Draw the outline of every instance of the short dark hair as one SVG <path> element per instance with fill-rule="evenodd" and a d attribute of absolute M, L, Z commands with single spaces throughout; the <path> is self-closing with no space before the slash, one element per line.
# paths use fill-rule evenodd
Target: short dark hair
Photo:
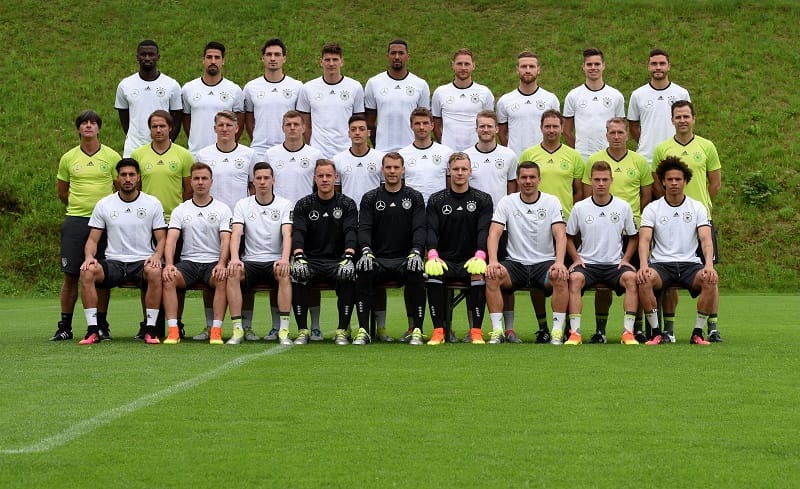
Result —
<path fill-rule="evenodd" d="M 531 51 L 528 50 L 520 52 L 517 56 L 517 60 L 524 58 L 534 58 L 537 60 L 537 64 L 541 64 L 539 56 Z"/>
<path fill-rule="evenodd" d="M 468 55 L 474 62 L 474 55 L 471 49 L 465 47 L 460 49 L 455 52 L 453 56 L 454 61 L 456 57 L 460 55 Z"/>
<path fill-rule="evenodd" d="M 404 159 L 402 155 L 398 152 L 394 151 L 393 152 L 389 152 L 384 155 L 382 159 L 382 166 L 387 158 L 388 158 L 396 160 L 400 160 L 401 166 L 404 166 Z"/>
<path fill-rule="evenodd" d="M 154 40 L 149 39 L 145 39 L 140 42 L 137 46 L 137 53 L 140 48 L 145 47 L 155 47 L 156 51 L 159 51 L 159 48 L 157 44 Z"/>
<path fill-rule="evenodd" d="M 332 160 L 323 158 L 316 160 L 315 167 L 315 173 L 318 168 L 326 166 L 331 166 L 335 169 L 335 164 Z"/>
<path fill-rule="evenodd" d="M 197 170 L 208 170 L 211 175 L 213 179 L 213 171 L 210 165 L 207 164 L 202 162 L 196 162 L 191 166 L 190 170 L 190 174 Z"/>
<path fill-rule="evenodd" d="M 286 119 L 293 118 L 299 118 L 303 119 L 303 113 L 300 112 L 294 109 L 292 109 L 283 114 L 282 119 L 282 123 L 286 121 Z"/>
<path fill-rule="evenodd" d="M 598 172 L 606 171 L 611 172 L 612 172 L 611 166 L 608 162 L 604 161 L 600 160 L 602 161 L 597 161 L 593 164 L 591 168 L 590 175 L 597 171 Z"/>
<path fill-rule="evenodd" d="M 222 56 L 224 59 L 226 50 L 224 45 L 221 43 L 216 41 L 212 41 L 208 43 L 207 43 L 204 49 L 203 54 L 205 55 L 207 51 L 211 49 L 215 49 L 221 51 Z"/>
<path fill-rule="evenodd" d="M 648 57 L 650 58 L 656 56 L 664 56 L 666 57 L 668 62 L 669 62 L 669 56 L 667 52 L 662 49 L 658 48 L 653 48 L 650 52 Z"/>
<path fill-rule="evenodd" d="M 262 48 L 261 53 L 262 55 L 265 54 L 267 48 L 274 46 L 278 46 L 281 48 L 283 56 L 286 56 L 287 52 L 287 48 L 283 41 L 279 38 L 273 38 L 266 41 Z"/>
<path fill-rule="evenodd" d="M 136 169 L 137 174 L 140 173 L 140 167 L 138 161 L 132 158 L 122 158 L 116 165 L 115 169 L 119 174 L 119 170 L 124 167 L 132 167 Z"/>
<path fill-rule="evenodd" d="M 359 121 L 367 122 L 365 121 L 367 121 L 366 117 L 364 113 L 356 113 L 351 116 L 348 120 L 348 126 L 354 122 Z"/>
<path fill-rule="evenodd" d="M 584 50 L 583 53 L 584 60 L 589 57 L 594 56 L 600 56 L 602 61 L 604 61 L 604 55 L 603 53 L 600 49 L 593 47 Z"/>
<path fill-rule="evenodd" d="M 391 41 L 390 41 L 387 48 L 387 52 L 391 47 L 393 45 L 401 45 L 405 47 L 407 51 L 408 49 L 408 45 L 406 41 L 402 39 L 395 39 Z"/>
<path fill-rule="evenodd" d="M 102 119 L 98 113 L 91 109 L 87 109 L 78 114 L 76 118 L 75 123 L 76 129 L 79 129 L 81 125 L 85 122 L 89 121 L 94 122 L 98 125 L 98 129 L 102 127 Z"/>
<path fill-rule="evenodd" d="M 325 44 L 324 44 L 321 51 L 321 55 L 330 54 L 339 55 L 337 56 L 343 57 L 343 50 L 339 43 L 335 42 L 330 42 Z"/>
<path fill-rule="evenodd" d="M 563 126 L 564 119 L 563 115 L 558 110 L 554 109 L 548 109 L 543 112 L 541 116 L 540 123 L 540 127 L 546 118 L 550 118 L 554 117 L 559 119 Z"/>
<path fill-rule="evenodd" d="M 535 169 L 540 177 L 541 175 L 541 170 L 539 165 L 532 161 L 528 160 L 519 163 L 517 167 L 516 174 L 518 178 L 522 169 Z"/>
<path fill-rule="evenodd" d="M 671 107 L 671 115 L 674 116 L 674 112 L 676 108 L 685 107 L 689 107 L 691 112 L 691 114 L 694 118 L 695 112 L 693 104 L 690 101 L 686 100 L 678 100 L 673 103 Z"/>
<path fill-rule="evenodd" d="M 687 184 L 692 180 L 693 173 L 689 166 L 676 156 L 669 156 L 660 161 L 655 171 L 655 172 L 660 182 L 664 182 L 666 172 L 673 170 L 677 170 L 681 171 Z"/>
<path fill-rule="evenodd" d="M 269 170 L 272 176 L 274 176 L 274 172 L 273 168 L 270 163 L 263 161 L 262 162 L 258 162 L 254 164 L 253 169 L 253 175 L 255 175 L 255 172 L 259 170 Z"/>
<path fill-rule="evenodd" d="M 167 111 L 162 109 L 158 109 L 151 114 L 148 118 L 148 127 L 150 127 L 153 117 L 160 117 L 165 119 L 169 127 L 172 128 L 174 127 L 174 121 L 171 114 Z"/>
<path fill-rule="evenodd" d="M 412 122 L 415 117 L 424 117 L 429 118 L 432 122 L 433 118 L 432 112 L 428 108 L 422 107 L 418 107 L 411 111 L 410 118 Z"/>

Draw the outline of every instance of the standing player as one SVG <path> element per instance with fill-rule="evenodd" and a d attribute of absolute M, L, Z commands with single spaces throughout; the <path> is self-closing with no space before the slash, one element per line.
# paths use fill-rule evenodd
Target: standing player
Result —
<path fill-rule="evenodd" d="M 365 104 L 367 123 L 370 130 L 373 146 L 383 152 L 396 151 L 410 144 L 413 140 L 413 133 L 410 129 L 407 122 L 412 111 L 419 107 L 430 108 L 430 90 L 427 82 L 409 71 L 407 66 L 409 58 L 407 42 L 401 39 L 395 39 L 389 43 L 387 56 L 389 64 L 387 71 L 374 76 L 367 81 L 365 88 Z"/>
<path fill-rule="evenodd" d="M 310 337 L 306 317 L 309 301 L 309 287 L 321 281 L 335 283 L 337 296 L 338 322 L 335 338 L 336 345 L 349 344 L 348 333 L 354 300 L 355 265 L 353 260 L 357 239 L 358 212 L 355 202 L 348 197 L 335 191 L 335 166 L 331 160 L 321 159 L 316 162 L 314 180 L 317 191 L 297 201 L 293 211 L 292 268 L 293 293 L 292 300 L 299 332 L 294 344 L 306 344 Z"/>
<path fill-rule="evenodd" d="M 252 80 L 245 85 L 244 92 L 245 125 L 251 140 L 250 147 L 255 151 L 256 161 L 264 161 L 263 153 L 268 149 L 281 143 L 284 136 L 282 129 L 282 117 L 287 111 L 295 109 L 298 96 L 303 83 L 283 73 L 283 68 L 287 58 L 287 49 L 284 43 L 278 38 L 266 40 L 261 52 L 261 59 L 264 66 L 264 75 Z"/>
<path fill-rule="evenodd" d="M 489 88 L 473 81 L 472 74 L 475 68 L 472 51 L 466 47 L 455 52 L 452 65 L 454 76 L 453 82 L 438 87 L 434 92 L 431 103 L 431 109 L 434 119 L 434 133 L 437 141 L 446 146 L 453 148 L 466 148 L 475 144 L 477 138 L 475 133 L 472 129 L 477 113 L 482 110 L 492 110 L 494 106 L 494 97 Z"/>
<path fill-rule="evenodd" d="M 129 158 L 124 158 L 116 164 L 118 192 L 99 200 L 88 223 L 91 230 L 85 246 L 85 259 L 81 266 L 80 284 L 81 294 L 87 325 L 87 332 L 80 344 L 89 345 L 100 341 L 98 322 L 98 288 L 108 289 L 134 280 L 141 289 L 146 287 L 145 300 L 145 315 L 146 331 L 144 339 L 147 344 L 161 343 L 154 331 L 162 294 L 161 260 L 164 252 L 166 229 L 163 208 L 157 199 L 139 191 L 140 179 L 138 162 Z M 99 241 L 104 232 L 107 238 L 106 258 L 98 260 L 96 256 Z"/>
<path fill-rule="evenodd" d="M 421 192 L 426 202 L 431 194 L 446 187 L 447 169 L 446 162 L 453 150 L 449 147 L 433 141 L 432 136 L 434 121 L 431 111 L 425 108 L 418 108 L 413 110 L 410 117 L 410 125 L 414 133 L 414 142 L 399 151 L 405 162 L 405 180 L 407 185 Z"/>
<path fill-rule="evenodd" d="M 163 304 L 168 327 L 168 337 L 164 340 L 164 344 L 177 344 L 181 340 L 178 323 L 178 311 L 179 307 L 177 289 L 185 289 L 201 281 L 213 289 L 213 320 L 210 336 L 210 344 L 222 344 L 221 332 L 226 308 L 226 282 L 231 230 L 231 211 L 225 204 L 214 199 L 210 193 L 213 181 L 211 168 L 206 163 L 195 163 L 191 169 L 192 198 L 179 205 L 173 213 L 169 225 L 165 248 L 162 290 Z M 175 263 L 177 244 L 181 237 L 180 263 Z"/>
<path fill-rule="evenodd" d="M 182 87 L 183 121 L 183 127 L 188 137 L 188 149 L 193 153 L 214 143 L 216 139 L 214 131 L 214 118 L 217 113 L 226 110 L 234 112 L 238 118 L 238 127 L 237 140 L 244 126 L 243 92 L 239 85 L 223 77 L 222 70 L 225 63 L 225 46 L 221 43 L 213 41 L 205 45 L 203 59 L 204 72 L 202 76 L 187 83 Z"/>
<path fill-rule="evenodd" d="M 314 147 L 320 150 L 325 158 L 330 158 L 348 148 L 347 123 L 350 116 L 364 112 L 364 92 L 362 86 L 358 81 L 342 75 L 341 70 L 344 63 L 343 50 L 338 43 L 328 43 L 323 46 L 320 61 L 323 71 L 323 75 L 304 84 L 297 100 L 297 110 L 303 113 L 306 140 Z"/>
<path fill-rule="evenodd" d="M 499 135 L 500 143 L 507 146 L 519 155 L 526 149 L 541 142 L 542 138 L 540 127 L 541 115 L 546 109 L 560 110 L 560 102 L 556 95 L 540 87 L 537 82 L 541 67 L 538 55 L 528 51 L 523 51 L 517 57 L 517 73 L 520 81 L 517 89 L 501 96 L 497 103 L 497 114 L 499 125 Z"/>
<path fill-rule="evenodd" d="M 357 263 L 356 305 L 360 330 L 352 343 L 359 345 L 369 343 L 371 339 L 368 333 L 370 318 L 373 309 L 373 296 L 376 286 L 393 280 L 405 285 L 408 313 L 412 318 L 412 333 L 409 344 L 421 346 L 425 301 L 422 253 L 425 243 L 426 225 L 424 200 L 421 193 L 403 184 L 404 161 L 399 153 L 391 152 L 382 157 L 382 171 L 385 183 L 367 192 L 361 200 L 359 216 L 358 234 L 361 257 Z M 388 338 L 385 329 L 385 298 L 383 304 L 383 324 L 377 323 L 377 336 L 384 341 Z"/>
<path fill-rule="evenodd" d="M 611 194 L 610 190 L 613 180 L 611 167 L 607 162 L 599 161 L 593 164 L 590 174 L 591 192 L 589 197 L 576 203 L 567 224 L 567 249 L 572 261 L 569 270 L 569 313 L 570 335 L 566 345 L 582 344 L 581 327 L 582 296 L 584 288 L 592 287 L 595 283 L 602 283 L 616 290 L 618 294 L 625 292 L 622 344 L 639 345 L 633 330 L 638 301 L 636 281 L 636 268 L 630 263 L 637 250 L 638 238 L 631 207 L 625 200 Z M 576 237 L 580 237 L 580 246 L 576 245 Z M 623 232 L 627 237 L 627 245 L 623 240 Z"/>
<path fill-rule="evenodd" d="M 78 297 L 80 266 L 84 258 L 84 247 L 91 230 L 88 224 L 96 202 L 114 191 L 114 166 L 121 158 L 116 151 L 100 143 L 99 134 L 102 124 L 102 118 L 93 110 L 85 110 L 78 115 L 74 123 L 81 143 L 63 155 L 59 162 L 57 177 L 57 191 L 59 199 L 66 205 L 66 214 L 61 229 L 61 267 L 64 277 L 60 293 L 61 315 L 57 330 L 49 341 L 59 341 L 73 339 L 72 324 L 74 310 Z M 108 293 L 104 290 L 99 296 L 98 335 L 101 339 L 111 339 L 106 317 L 108 304 Z M 99 246 L 98 253 L 102 256 L 105 246 L 105 240 Z"/>
<path fill-rule="evenodd" d="M 654 148 L 661 142 L 675 135 L 675 129 L 671 122 L 671 105 L 678 100 L 691 100 L 688 91 L 682 87 L 670 81 L 669 77 L 670 65 L 669 55 L 661 49 L 652 49 L 649 54 L 648 69 L 650 76 L 649 82 L 635 90 L 630 97 L 627 119 L 630 123 L 631 135 L 638 144 L 637 152 L 643 155 L 652 167 Z"/>
<path fill-rule="evenodd" d="M 426 286 L 430 308 L 430 314 L 434 329 L 428 345 L 440 345 L 446 341 L 453 342 L 457 340 L 450 324 L 450 331 L 445 331 L 445 308 L 449 307 L 447 303 L 445 284 L 452 281 L 469 283 L 470 343 L 483 344 L 482 325 L 486 302 L 486 283 L 484 277 L 486 266 L 486 242 L 492 214 L 492 200 L 490 195 L 470 186 L 471 163 L 468 154 L 461 152 L 450 154 L 448 162 L 450 187 L 433 194 L 428 201 L 426 212 L 428 225 L 427 240 Z"/>
<path fill-rule="evenodd" d="M 631 206 L 634 216 L 634 222 L 638 229 L 642 209 L 652 200 L 652 173 L 646 159 L 641 155 L 627 149 L 628 133 L 628 123 L 623 117 L 613 117 L 606 124 L 606 135 L 608 142 L 608 148 L 601 150 L 589 157 L 583 179 L 584 195 L 591 195 L 591 171 L 593 164 L 602 161 L 610 164 L 613 177 L 610 190 L 612 195 L 625 201 Z M 608 314 L 612 301 L 611 290 L 597 290 L 595 294 L 596 333 L 591 337 L 590 343 L 605 343 L 605 333 Z M 646 337 L 642 330 L 642 315 L 637 314 L 634 332 L 640 343 L 646 341 Z M 632 258 L 633 267 L 638 266 L 638 252 Z"/>
<path fill-rule="evenodd" d="M 564 106 L 564 134 L 567 144 L 577 150 L 585 160 L 592 154 L 606 147 L 605 130 L 605 122 L 612 117 L 624 117 L 624 97 L 618 90 L 605 84 L 603 77 L 605 65 L 603 52 L 596 48 L 590 48 L 583 51 L 583 69 L 586 78 L 584 84 L 577 87 L 570 91 L 565 99 Z"/>
<path fill-rule="evenodd" d="M 706 207 L 712 240 L 714 265 L 718 260 L 716 234 L 712 218 L 712 202 L 721 187 L 721 163 L 714 143 L 694 134 L 695 118 L 694 105 L 685 99 L 674 102 L 671 108 L 672 120 L 675 130 L 675 136 L 659 144 L 654 153 L 654 161 L 660 161 L 669 156 L 676 156 L 686 163 L 692 171 L 693 179 L 686 181 L 685 190 L 686 195 L 702 203 Z M 671 326 L 674 321 L 674 315 L 677 305 L 678 297 L 676 291 L 669 291 L 666 295 L 664 302 L 665 339 L 671 341 L 674 337 Z M 708 332 L 710 342 L 722 342 L 721 337 L 717 329 L 717 316 L 715 310 L 709 317 Z M 653 187 L 656 195 L 664 195 L 665 189 L 657 178 Z M 705 259 L 705 255 L 697 251 L 701 259 Z"/>
<path fill-rule="evenodd" d="M 259 162 L 254 165 L 253 183 L 255 194 L 238 202 L 233 213 L 228 285 L 228 300 L 234 333 L 228 344 L 239 344 L 246 335 L 242 326 L 242 293 L 251 295 L 254 287 L 260 284 L 268 284 L 277 289 L 277 306 L 279 318 L 279 327 L 275 334 L 282 344 L 291 344 L 289 337 L 289 313 L 291 306 L 291 283 L 289 275 L 289 258 L 291 249 L 292 203 L 273 193 L 274 179 L 273 170 L 269 163 Z M 240 260 L 240 247 L 244 239 L 244 252 Z"/>
<path fill-rule="evenodd" d="M 379 185 L 381 180 L 381 163 L 384 153 L 378 150 L 369 147 L 369 140 L 370 132 L 368 128 L 366 117 L 362 114 L 357 114 L 350 117 L 348 124 L 349 128 L 348 133 L 351 143 L 350 148 L 334 156 L 333 160 L 336 166 L 337 178 L 341 191 L 358 203 L 366 192 L 373 189 Z"/>
<path fill-rule="evenodd" d="M 169 110 L 174 121 L 180 121 L 182 114 L 181 89 L 177 81 L 159 71 L 157 66 L 160 56 L 157 44 L 151 40 L 142 40 L 137 47 L 137 61 L 139 65 L 139 71 L 123 79 L 117 87 L 115 104 L 123 131 L 126 135 L 123 156 L 128 157 L 134 150 L 150 141 L 147 121 L 150 114 L 157 109 Z M 174 141 L 180 132 L 180 126 L 175 123 L 170 136 Z"/>
<path fill-rule="evenodd" d="M 546 329 L 540 329 L 537 335 L 537 343 L 561 344 L 569 297 L 567 268 L 563 265 L 566 252 L 566 239 L 565 224 L 560 202 L 556 197 L 539 191 L 540 172 L 537 163 L 523 160 L 517 167 L 517 183 L 520 191 L 505 197 L 498 203 L 493 215 L 487 242 L 489 262 L 486 272 L 486 298 L 493 330 L 489 343 L 499 343 L 503 341 L 502 313 L 503 305 L 502 289 L 514 290 L 523 287 L 533 287 L 548 291 L 552 290 L 551 307 L 553 311 L 553 328 L 551 336 Z M 499 241 L 504 229 L 508 231 L 507 260 L 498 261 Z"/>
<path fill-rule="evenodd" d="M 684 190 L 693 178 L 693 171 L 679 157 L 669 156 L 660 162 L 656 170 L 658 181 L 666 190 L 664 196 L 648 205 L 643 211 L 639 245 L 640 269 L 637 276 L 640 300 L 653 333 L 648 345 L 657 345 L 664 342 L 658 323 L 658 312 L 655 292 L 676 284 L 688 289 L 693 297 L 698 297 L 696 322 L 690 340 L 691 344 L 710 345 L 703 337 L 703 329 L 711 314 L 717 314 L 718 300 L 718 276 L 713 264 L 714 254 L 710 225 L 705 205 L 687 195 Z M 698 243 L 702 249 L 703 261 L 697 256 Z M 718 334 L 715 328 L 711 334 Z"/>

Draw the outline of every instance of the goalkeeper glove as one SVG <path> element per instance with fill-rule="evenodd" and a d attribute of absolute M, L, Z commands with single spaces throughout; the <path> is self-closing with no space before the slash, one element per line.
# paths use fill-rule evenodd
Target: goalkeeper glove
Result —
<path fill-rule="evenodd" d="M 472 275 L 481 275 L 485 274 L 487 268 L 486 257 L 485 252 L 481 250 L 477 250 L 473 258 L 471 258 L 465 263 L 464 268 Z"/>
<path fill-rule="evenodd" d="M 425 265 L 425 273 L 430 277 L 434 277 L 443 275 L 448 268 L 445 262 L 439 258 L 438 252 L 434 249 L 428 250 L 428 259 Z"/>
<path fill-rule="evenodd" d="M 373 270 L 374 266 L 374 260 L 375 258 L 372 251 L 369 247 L 363 247 L 361 256 L 356 264 L 356 270 L 360 272 L 369 272 Z"/>
<path fill-rule="evenodd" d="M 310 271 L 306 257 L 303 252 L 296 252 L 293 256 L 291 267 L 291 276 L 293 280 L 300 283 L 304 283 L 308 281 L 310 277 Z"/>
<path fill-rule="evenodd" d="M 353 254 L 349 252 L 345 252 L 342 257 L 341 261 L 339 263 L 337 273 L 337 279 L 340 281 L 351 281 L 355 279 L 355 265 L 353 262 Z"/>
<path fill-rule="evenodd" d="M 410 254 L 407 257 L 407 261 L 406 266 L 408 271 L 415 273 L 422 273 L 424 270 L 424 264 L 419 250 L 415 248 L 411 250 Z"/>

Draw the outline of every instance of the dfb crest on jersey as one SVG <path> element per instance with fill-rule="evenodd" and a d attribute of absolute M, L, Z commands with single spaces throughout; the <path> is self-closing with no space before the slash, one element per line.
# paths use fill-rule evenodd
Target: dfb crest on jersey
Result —
<path fill-rule="evenodd" d="M 146 218 L 147 214 L 147 210 L 144 208 L 138 208 L 137 211 L 136 215 L 139 219 L 143 219 Z"/>
<path fill-rule="evenodd" d="M 310 164 L 310 159 L 308 158 L 301 158 L 300 163 L 301 167 L 304 168 L 308 168 Z"/>
<path fill-rule="evenodd" d="M 626 173 L 629 178 L 634 178 L 636 175 L 636 170 L 632 168 L 629 168 Z"/>
<path fill-rule="evenodd" d="M 289 88 L 285 89 L 284 89 L 282 93 L 283 97 L 287 99 L 291 98 L 293 95 L 293 90 Z"/>
<path fill-rule="evenodd" d="M 401 205 L 403 209 L 407 210 L 411 208 L 412 204 L 412 202 L 410 198 L 403 198 L 401 202 Z"/>
<path fill-rule="evenodd" d="M 466 208 L 468 212 L 473 212 L 476 210 L 477 206 L 475 201 L 468 201 L 466 205 Z"/>
<path fill-rule="evenodd" d="M 316 210 L 312 210 L 309 214 L 309 216 L 308 216 L 310 220 L 315 221 L 319 219 L 319 212 Z"/>
<path fill-rule="evenodd" d="M 537 100 L 536 103 L 536 107 L 537 109 L 542 111 L 546 109 L 546 103 L 542 100 Z"/>
<path fill-rule="evenodd" d="M 208 214 L 207 221 L 210 223 L 215 223 L 218 221 L 219 217 L 218 213 L 212 212 Z"/>
<path fill-rule="evenodd" d="M 173 172 L 177 171 L 177 166 L 178 168 L 177 162 L 173 161 L 170 161 L 168 166 L 170 171 Z"/>
<path fill-rule="evenodd" d="M 694 160 L 698 162 L 702 161 L 703 157 L 702 153 L 698 151 L 693 154 Z"/>
<path fill-rule="evenodd" d="M 495 160 L 495 167 L 498 169 L 503 169 L 505 165 L 505 163 L 504 159 L 500 158 L 499 158 Z"/>
<path fill-rule="evenodd" d="M 671 95 L 667 97 L 668 104 L 671 106 L 673 104 L 678 100 L 678 97 L 674 95 Z"/>
<path fill-rule="evenodd" d="M 470 96 L 470 101 L 474 104 L 480 103 L 481 101 L 480 94 L 475 93 Z"/>
<path fill-rule="evenodd" d="M 592 224 L 594 221 L 594 216 L 592 215 L 587 215 L 585 219 L 585 222 L 588 224 Z"/>
<path fill-rule="evenodd" d="M 609 97 L 603 97 L 603 98 L 602 102 L 604 107 L 609 108 L 612 106 L 613 102 L 611 98 Z"/>
<path fill-rule="evenodd" d="M 226 92 L 220 92 L 219 97 L 220 101 L 223 102 L 228 102 L 231 98 L 231 97 L 230 93 Z"/>
<path fill-rule="evenodd" d="M 278 221 L 280 218 L 280 211 L 276 209 L 272 209 L 270 213 L 270 219 L 273 221 Z"/>
<path fill-rule="evenodd" d="M 378 200 L 377 202 L 376 200 L 375 206 L 376 210 L 381 211 L 385 210 L 386 206 L 386 204 L 384 201 L 380 200 Z"/>
<path fill-rule="evenodd" d="M 106 162 L 102 162 L 100 165 L 101 170 L 104 171 L 104 172 L 109 170 L 110 168 L 109 164 Z"/>
<path fill-rule="evenodd" d="M 559 165 L 562 170 L 568 170 L 569 168 L 569 163 L 566 161 L 562 160 Z"/>
<path fill-rule="evenodd" d="M 537 219 L 542 220 L 546 218 L 547 217 L 547 213 L 546 209 L 540 209 L 537 209 L 536 213 Z"/>
<path fill-rule="evenodd" d="M 367 166 L 367 171 L 370 173 L 375 173 L 377 169 L 377 167 L 375 163 L 369 163 Z"/>
<path fill-rule="evenodd" d="M 339 219 L 342 217 L 343 213 L 342 209 L 338 207 L 335 207 L 333 210 L 332 214 L 334 218 L 335 219 Z"/>
<path fill-rule="evenodd" d="M 686 213 L 685 211 L 682 217 L 682 218 L 685 223 L 689 223 L 692 222 L 693 218 L 693 214 L 691 212 L 687 211 Z"/>
<path fill-rule="evenodd" d="M 155 92 L 157 97 L 162 98 L 166 95 L 166 91 L 164 88 L 160 87 L 158 87 Z"/>
<path fill-rule="evenodd" d="M 412 86 L 407 86 L 405 89 L 405 94 L 408 96 L 414 96 L 416 92 L 415 88 Z"/>
<path fill-rule="evenodd" d="M 238 158 L 234 161 L 234 166 L 238 169 L 243 169 L 245 165 L 245 163 L 244 159 Z"/>
<path fill-rule="evenodd" d="M 437 154 L 432 157 L 432 160 L 435 165 L 438 165 L 442 163 L 442 156 Z"/>
<path fill-rule="evenodd" d="M 343 101 L 347 101 L 350 97 L 350 92 L 345 90 L 342 90 L 339 95 L 340 99 Z"/>
<path fill-rule="evenodd" d="M 612 212 L 611 214 L 610 221 L 613 223 L 617 223 L 620 221 L 621 217 L 621 215 L 617 212 Z"/>

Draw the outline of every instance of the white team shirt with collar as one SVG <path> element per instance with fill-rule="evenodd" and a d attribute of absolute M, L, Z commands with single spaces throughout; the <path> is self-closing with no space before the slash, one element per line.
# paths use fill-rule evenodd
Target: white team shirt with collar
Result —
<path fill-rule="evenodd" d="M 659 90 L 654 88 L 648 83 L 638 88 L 632 93 L 629 103 L 627 120 L 632 121 L 639 121 L 641 129 L 637 153 L 643 154 L 652 168 L 652 159 L 656 146 L 663 141 L 674 136 L 675 130 L 672 120 L 671 108 L 673 103 L 679 100 L 691 100 L 688 91 L 679 85 L 671 82 L 666 88 Z"/>
<path fill-rule="evenodd" d="M 176 80 L 162 73 L 154 81 L 144 81 L 137 72 L 121 80 L 116 90 L 115 109 L 127 109 L 129 113 L 129 126 L 124 145 L 123 157 L 128 157 L 136 149 L 151 142 L 150 130 L 148 123 L 149 116 L 156 110 L 176 111 L 182 109 L 181 88 Z M 179 124 L 180 120 L 174 123 Z"/>
<path fill-rule="evenodd" d="M 252 168 L 254 164 L 253 150 L 247 146 L 239 144 L 230 152 L 220 151 L 215 143 L 202 149 L 195 154 L 196 161 L 206 163 L 212 168 L 213 176 L 213 183 L 211 189 L 211 194 L 231 209 L 239 199 L 246 197 L 249 193 L 249 184 L 252 180 Z"/>
<path fill-rule="evenodd" d="M 292 225 L 292 216 L 293 202 L 274 194 L 272 202 L 264 204 L 259 203 L 254 195 L 237 201 L 233 214 L 233 223 L 244 225 L 245 248 L 241 259 L 245 261 L 267 263 L 279 260 L 282 255 L 283 247 L 282 226 L 286 224 Z"/>
<path fill-rule="evenodd" d="M 409 72 L 405 78 L 398 80 L 393 78 L 385 71 L 369 79 L 366 84 L 364 101 L 365 109 L 377 110 L 377 116 L 375 142 L 376 149 L 387 152 L 396 151 L 412 143 L 414 134 L 409 125 L 409 118 L 412 111 L 419 107 L 430 108 L 430 91 L 428 83 L 421 78 Z"/>
<path fill-rule="evenodd" d="M 688 262 L 702 263 L 696 253 L 699 241 L 697 229 L 702 226 L 710 226 L 706 207 L 701 203 L 685 195 L 684 201 L 679 206 L 672 206 L 662 197 L 648 204 L 642 212 L 641 227 L 648 227 L 653 229 L 652 248 L 650 259 L 650 263 Z"/>
<path fill-rule="evenodd" d="M 600 89 L 595 91 L 582 84 L 569 92 L 564 103 L 564 117 L 574 118 L 575 138 L 575 148 L 582 156 L 585 161 L 590 155 L 607 147 L 608 143 L 606 135 L 606 122 L 613 117 L 625 117 L 624 104 L 624 96 L 616 89 L 606 84 Z"/>
<path fill-rule="evenodd" d="M 296 109 L 297 99 L 303 83 L 285 74 L 280 82 L 269 82 L 263 75 L 248 82 L 243 89 L 244 97 L 244 111 L 253 114 L 255 123 L 250 147 L 255 151 L 256 155 L 260 157 L 270 148 L 283 142 L 284 136 L 282 129 L 282 117 L 287 111 Z"/>
<path fill-rule="evenodd" d="M 231 223 L 232 213 L 230 207 L 213 198 L 206 206 L 199 206 L 191 199 L 185 201 L 173 210 L 170 218 L 169 229 L 175 229 L 180 230 L 183 243 L 181 250 L 181 259 L 198 263 L 214 263 L 219 261 L 221 246 L 220 233 L 231 232 Z"/>
<path fill-rule="evenodd" d="M 194 153 L 216 142 L 216 135 L 214 131 L 214 118 L 217 113 L 224 110 L 228 110 L 238 113 L 244 112 L 242 89 L 236 83 L 224 78 L 214 85 L 207 85 L 200 77 L 185 84 L 182 89 L 183 114 L 191 116 L 191 123 L 188 141 L 188 148 L 190 152 Z"/>
<path fill-rule="evenodd" d="M 381 171 L 384 152 L 372 148 L 363 156 L 355 156 L 350 149 L 335 155 L 333 159 L 337 174 L 337 180 L 342 188 L 342 193 L 351 198 L 359 205 L 365 193 L 380 185 L 382 176 Z"/>
<path fill-rule="evenodd" d="M 336 154 L 347 149 L 350 145 L 348 133 L 348 120 L 354 114 L 364 112 L 364 92 L 361 84 L 357 81 L 344 75 L 339 82 L 334 84 L 329 84 L 321 77 L 312 80 L 304 84 L 297 100 L 297 110 L 311 115 L 312 133 L 310 144 L 321 151 L 325 158 L 331 158 Z"/>
<path fill-rule="evenodd" d="M 404 157 L 405 177 L 405 184 L 423 194 L 426 204 L 432 194 L 446 187 L 446 181 L 448 160 L 453 151 L 447 146 L 434 142 L 430 147 L 422 149 L 418 148 L 412 143 L 398 152 Z"/>
<path fill-rule="evenodd" d="M 153 245 L 153 230 L 166 229 L 167 225 L 165 220 L 163 207 L 157 198 L 140 191 L 136 199 L 130 202 L 123 201 L 117 192 L 99 200 L 94 209 L 88 225 L 92 228 L 105 230 L 107 237 L 106 259 L 129 263 L 145 260 L 152 255 L 155 249 Z"/>
<path fill-rule="evenodd" d="M 585 264 L 619 264 L 624 253 L 622 246 L 622 238 L 623 232 L 629 236 L 635 236 L 637 232 L 633 219 L 633 212 L 630 205 L 622 199 L 612 196 L 610 202 L 603 206 L 596 204 L 591 197 L 581 200 L 574 205 L 567 224 L 567 234 L 574 236 L 580 234 L 581 242 L 578 253 Z"/>
<path fill-rule="evenodd" d="M 518 161 L 516 153 L 509 148 L 498 144 L 493 151 L 487 153 L 481 152 L 475 145 L 463 151 L 470 157 L 472 172 L 470 179 L 470 186 L 483 191 L 491 195 L 494 208 L 496 208 L 498 201 L 507 194 L 508 182 L 516 180 L 516 173 Z"/>
<path fill-rule="evenodd" d="M 557 223 L 564 223 L 562 208 L 560 202 L 555 196 L 541 192 L 538 199 L 534 202 L 529 204 L 522 201 L 520 193 L 516 192 L 503 197 L 497 205 L 492 216 L 492 221 L 504 225 L 508 232 L 508 243 L 507 248 L 508 258 L 524 265 L 531 265 L 555 259 L 555 249 L 552 226 Z"/>
<path fill-rule="evenodd" d="M 455 86 L 452 82 L 438 87 L 434 92 L 431 103 L 431 109 L 433 116 L 442 119 L 442 144 L 452 148 L 466 148 L 477 143 L 478 139 L 475 129 L 476 114 L 482 110 L 494 110 L 494 96 L 488 87 L 473 81 L 469 87 L 461 89 Z"/>
<path fill-rule="evenodd" d="M 270 163 L 273 168 L 274 182 L 274 193 L 289 200 L 293 204 L 313 191 L 313 178 L 316 161 L 323 158 L 322 154 L 317 148 L 304 144 L 302 148 L 296 151 L 290 151 L 281 143 L 267 150 L 265 157 L 266 161 Z"/>
<path fill-rule="evenodd" d="M 523 94 L 518 88 L 501 96 L 496 105 L 496 111 L 499 124 L 508 124 L 508 146 L 518 155 L 531 146 L 541 143 L 543 136 L 541 130 L 541 116 L 544 111 L 551 109 L 560 110 L 560 102 L 556 95 L 538 86 L 534 93 L 527 95 Z"/>

